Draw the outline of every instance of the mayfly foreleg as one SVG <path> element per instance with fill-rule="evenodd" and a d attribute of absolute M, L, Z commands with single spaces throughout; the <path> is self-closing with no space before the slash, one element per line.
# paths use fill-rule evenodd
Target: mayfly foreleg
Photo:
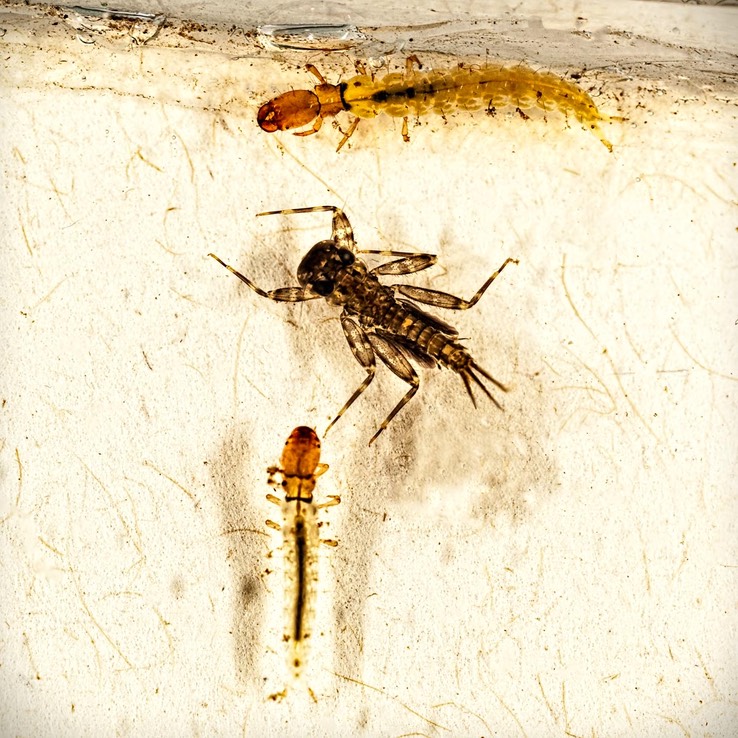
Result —
<path fill-rule="evenodd" d="M 357 254 L 370 254 L 389 257 L 402 257 L 394 261 L 383 264 L 369 271 L 376 275 L 400 275 L 414 273 L 428 268 L 436 264 L 437 260 L 437 256 L 432 254 L 423 254 L 408 252 L 377 250 L 359 250 Z"/>
<path fill-rule="evenodd" d="M 373 443 L 393 419 L 412 398 L 419 388 L 419 379 L 417 374 L 398 346 L 387 339 L 375 334 L 369 334 L 368 338 L 372 348 L 376 354 L 388 367 L 391 371 L 406 382 L 412 386 L 389 414 L 369 441 L 369 446 Z"/>
<path fill-rule="evenodd" d="M 315 206 L 293 209 L 287 209 L 261 212 L 256 216 L 298 214 L 314 212 L 332 212 L 332 237 L 337 246 L 356 252 L 353 230 L 347 217 L 342 210 L 334 206 L 326 206 Z"/>
<path fill-rule="evenodd" d="M 348 343 L 356 360 L 362 365 L 367 372 L 366 378 L 351 396 L 328 426 L 324 434 L 325 435 L 353 403 L 367 388 L 375 376 L 376 364 L 374 352 L 367 336 L 358 324 L 351 318 L 344 314 L 341 318 L 341 324 Z"/>
<path fill-rule="evenodd" d="M 291 209 L 282 209 L 278 210 L 261 212 L 256 214 L 256 217 L 266 216 L 267 215 L 290 214 L 297 214 L 313 212 L 336 212 L 343 213 L 340 209 L 334 206 L 323 205 L 325 206 L 314 206 Z"/>
<path fill-rule="evenodd" d="M 266 291 L 257 286 L 249 279 L 229 265 L 222 261 L 219 257 L 212 253 L 208 254 L 211 257 L 235 275 L 255 292 L 261 296 L 275 301 L 286 302 L 299 302 L 318 298 L 320 296 L 303 287 L 289 287 L 274 289 L 276 290 Z"/>
<path fill-rule="evenodd" d="M 395 288 L 399 293 L 416 301 L 436 307 L 457 310 L 465 310 L 474 306 L 492 283 L 509 263 L 519 263 L 517 259 L 507 258 L 500 268 L 494 272 L 469 301 L 442 291 L 408 285 L 396 285 Z"/>

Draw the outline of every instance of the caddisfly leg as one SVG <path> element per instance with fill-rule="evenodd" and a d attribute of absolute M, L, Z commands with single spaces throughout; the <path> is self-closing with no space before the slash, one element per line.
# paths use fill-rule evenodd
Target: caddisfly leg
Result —
<path fill-rule="evenodd" d="M 340 495 L 328 495 L 327 501 L 315 506 L 319 509 L 322 509 L 334 506 L 340 504 L 341 500 Z"/>
<path fill-rule="evenodd" d="M 341 499 L 340 495 L 328 495 L 327 499 L 326 501 L 315 506 L 317 510 L 323 509 L 337 505 L 341 503 Z M 320 539 L 320 544 L 333 548 L 338 547 L 338 541 L 334 539 Z M 322 526 L 322 522 L 317 525 Z"/>
<path fill-rule="evenodd" d="M 308 289 L 301 287 L 288 287 L 267 291 L 260 288 L 250 280 L 232 267 L 224 262 L 215 254 L 211 253 L 208 255 L 214 259 L 244 282 L 248 286 L 258 294 L 263 297 L 276 301 L 293 302 L 297 302 L 315 299 L 320 296 L 313 293 Z"/>
<path fill-rule="evenodd" d="M 316 468 L 314 473 L 314 477 L 320 476 L 329 470 L 329 465 L 326 463 L 319 463 Z M 331 506 L 329 505 L 323 505 L 318 507 L 327 506 Z M 339 503 L 340 501 L 340 497 L 338 497 Z M 339 504 L 337 503 L 330 503 L 333 504 Z M 334 495 L 330 497 L 335 497 Z"/>
<path fill-rule="evenodd" d="M 500 268 L 492 274 L 472 298 L 468 301 L 448 293 L 431 289 L 417 287 L 410 285 L 396 285 L 395 287 L 400 294 L 422 303 L 443 308 L 457 310 L 465 310 L 474 306 L 492 283 L 509 263 L 519 263 L 517 259 L 507 258 Z"/>
<path fill-rule="evenodd" d="M 316 133 L 321 129 L 323 122 L 323 117 L 319 116 L 315 118 L 312 128 L 304 131 L 293 132 L 293 135 L 302 137 L 312 135 Z"/>
<path fill-rule="evenodd" d="M 373 443 L 391 421 L 412 398 L 419 388 L 419 381 L 418 376 L 412 366 L 402 353 L 400 348 L 390 341 L 375 334 L 369 334 L 368 339 L 374 352 L 388 367 L 394 373 L 406 382 L 411 385 L 410 389 L 390 413 L 370 440 L 369 445 Z"/>
<path fill-rule="evenodd" d="M 419 70 L 423 68 L 423 66 L 417 55 L 413 54 L 406 58 L 405 66 L 406 70 L 406 75 L 410 76 L 413 72 L 413 65 L 417 65 Z"/>
<path fill-rule="evenodd" d="M 409 143 L 410 141 L 408 123 L 408 117 L 404 116 L 402 125 L 401 134 L 405 143 Z"/>
<path fill-rule="evenodd" d="M 353 230 L 347 217 L 342 210 L 334 206 L 329 206 L 315 206 L 302 208 L 271 211 L 257 213 L 257 217 L 268 215 L 287 214 L 297 214 L 313 212 L 333 212 L 332 225 L 332 238 L 338 247 L 346 248 L 356 254 L 356 250 Z"/>
<path fill-rule="evenodd" d="M 342 134 L 342 138 L 337 147 L 336 151 L 338 152 L 353 134 L 358 126 L 359 118 L 355 116 L 346 134 L 341 130 L 334 121 L 334 124 Z M 319 115 L 316 119 L 312 128 L 306 131 L 293 133 L 294 135 L 303 136 L 311 135 L 317 132 L 321 128 L 323 121 L 323 117 Z M 328 84 L 323 76 L 313 64 L 307 64 L 306 69 L 317 78 L 320 85 L 326 85 Z M 361 62 L 355 61 L 356 68 L 361 74 L 366 75 L 366 70 L 364 66 Z"/>
<path fill-rule="evenodd" d="M 422 69 L 423 66 L 418 57 L 414 54 L 406 58 L 405 66 L 406 72 L 406 76 L 409 80 L 413 80 L 413 66 L 417 64 L 418 70 Z M 410 143 L 409 131 L 408 116 L 403 116 L 403 120 L 401 133 L 404 143 Z"/>
<path fill-rule="evenodd" d="M 367 370 L 367 377 L 340 410 L 337 415 L 326 428 L 325 435 L 353 403 L 367 388 L 375 376 L 376 366 L 374 351 L 365 333 L 356 322 L 344 314 L 341 318 L 341 324 L 348 343 L 356 360 Z"/>
<path fill-rule="evenodd" d="M 282 471 L 270 466 L 269 470 L 270 476 L 268 483 L 272 486 L 278 486 L 279 483 L 273 478 L 272 473 L 280 472 Z M 280 499 L 270 493 L 265 496 L 268 501 L 281 507 L 282 503 Z M 282 526 L 274 521 L 268 519 L 264 522 L 267 526 L 275 530 L 281 531 Z"/>
<path fill-rule="evenodd" d="M 316 77 L 320 84 L 326 84 L 326 80 L 317 68 L 312 64 L 307 64 L 305 68 L 308 72 L 312 74 Z"/>
<path fill-rule="evenodd" d="M 337 126 L 339 131 L 343 134 L 343 136 L 336 149 L 336 152 L 341 151 L 340 150 L 353 134 L 358 126 L 359 122 L 359 117 L 354 117 L 350 125 L 348 130 L 344 133 L 339 126 Z"/>

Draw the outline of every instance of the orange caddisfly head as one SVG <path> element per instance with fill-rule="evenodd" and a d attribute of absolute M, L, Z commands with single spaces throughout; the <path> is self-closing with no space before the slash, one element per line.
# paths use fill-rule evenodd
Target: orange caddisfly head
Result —
<path fill-rule="evenodd" d="M 280 95 L 261 106 L 258 112 L 257 121 L 263 131 L 272 132 L 301 127 L 311 123 L 320 113 L 321 104 L 315 93 L 309 90 L 295 90 Z"/>
<path fill-rule="evenodd" d="M 294 429 L 288 438 L 283 451 L 281 463 L 285 475 L 306 478 L 311 477 L 315 472 L 320 460 L 320 454 L 321 444 L 315 431 L 308 427 L 302 426 Z"/>

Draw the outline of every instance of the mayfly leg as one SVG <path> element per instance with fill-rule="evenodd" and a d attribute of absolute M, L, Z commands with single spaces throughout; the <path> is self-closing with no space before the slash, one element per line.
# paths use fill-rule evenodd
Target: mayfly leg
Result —
<path fill-rule="evenodd" d="M 332 225 L 332 238 L 336 243 L 340 247 L 346 248 L 356 254 L 356 248 L 353 231 L 350 223 L 347 217 L 342 210 L 334 206 L 315 206 L 302 208 L 277 210 L 258 213 L 257 217 L 268 215 L 279 215 L 298 214 L 314 212 L 333 212 Z"/>
<path fill-rule="evenodd" d="M 353 355 L 367 372 L 367 377 L 347 401 L 327 427 L 324 436 L 330 429 L 340 418 L 353 403 L 367 388 L 374 378 L 376 369 L 375 354 L 367 336 L 358 324 L 344 313 L 341 317 L 341 324 L 346 338 Z"/>
<path fill-rule="evenodd" d="M 343 314 L 341 322 L 347 341 L 356 359 L 367 371 L 367 376 L 360 386 L 353 393 L 326 429 L 326 434 L 360 395 L 366 390 L 374 378 L 376 369 L 375 355 L 379 357 L 392 372 L 412 386 L 390 413 L 370 440 L 368 445 L 371 445 L 400 411 L 412 398 L 419 388 L 419 378 L 412 366 L 399 349 L 391 341 L 372 333 L 366 334 L 354 320 Z"/>
<path fill-rule="evenodd" d="M 388 257 L 400 257 L 393 261 L 378 266 L 371 270 L 371 273 L 380 276 L 409 274 L 418 272 L 428 268 L 436 264 L 437 260 L 437 256 L 432 254 L 382 250 L 359 250 L 357 254 L 369 254 Z"/>
<path fill-rule="evenodd" d="M 465 310 L 474 306 L 492 283 L 509 263 L 520 263 L 517 259 L 509 257 L 488 279 L 469 301 L 442 291 L 408 285 L 394 285 L 395 289 L 401 294 L 418 302 L 442 308 L 457 310 Z"/>
<path fill-rule="evenodd" d="M 373 443 L 393 419 L 412 398 L 416 393 L 419 387 L 419 378 L 412 366 L 394 343 L 375 334 L 368 334 L 369 341 L 374 351 L 393 373 L 412 386 L 389 414 L 369 441 L 369 446 Z"/>
<path fill-rule="evenodd" d="M 211 257 L 236 276 L 260 296 L 279 302 L 299 302 L 314 299 L 320 296 L 302 287 L 287 287 L 266 291 L 257 286 L 249 279 L 231 266 L 222 261 L 219 257 L 210 252 L 209 256 Z"/>
<path fill-rule="evenodd" d="M 509 263 L 520 263 L 517 259 L 508 257 L 502 265 L 491 275 L 469 301 L 442 291 L 408 285 L 396 285 L 395 289 L 401 294 L 421 303 L 452 310 L 464 310 L 472 308 L 479 300 L 492 283 Z M 456 370 L 463 382 L 468 395 L 476 408 L 476 402 L 471 387 L 471 382 L 475 383 L 495 405 L 498 409 L 502 410 L 501 405 L 493 396 L 476 374 L 480 374 L 502 391 L 507 392 L 507 388 L 482 367 L 473 360 L 465 368 Z"/>

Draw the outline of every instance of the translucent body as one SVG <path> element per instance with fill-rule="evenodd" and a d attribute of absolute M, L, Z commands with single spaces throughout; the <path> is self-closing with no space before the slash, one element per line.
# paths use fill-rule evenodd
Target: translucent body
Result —
<path fill-rule="evenodd" d="M 376 77 L 360 74 L 338 85 L 327 84 L 315 69 L 310 69 L 322 82 L 311 91 L 292 91 L 271 100 L 260 109 L 258 117 L 260 126 L 267 131 L 286 130 L 306 125 L 314 120 L 313 128 L 298 135 L 306 135 L 317 131 L 323 119 L 344 110 L 359 118 L 372 118 L 381 113 L 396 117 L 422 116 L 428 113 L 445 114 L 458 110 L 494 109 L 512 106 L 522 111 L 539 108 L 545 111 L 558 110 L 565 116 L 572 116 L 586 128 L 591 129 L 611 152 L 612 146 L 600 128 L 600 124 L 620 119 L 601 114 L 587 92 L 572 82 L 547 71 L 536 71 L 523 65 L 511 66 L 494 65 L 474 66 L 461 65 L 451 70 L 414 70 L 410 59 L 405 73 L 392 73 Z"/>
<path fill-rule="evenodd" d="M 317 581 L 317 546 L 320 540 L 318 532 L 317 510 L 315 504 L 298 500 L 285 501 L 282 505 L 283 523 L 283 556 L 285 570 L 286 624 L 284 639 L 288 644 L 288 664 L 295 677 L 300 677 L 306 657 L 307 643 L 311 636 L 314 615 L 315 585 Z"/>
<path fill-rule="evenodd" d="M 269 526 L 282 531 L 283 541 L 282 547 L 285 578 L 285 627 L 283 639 L 288 646 L 288 665 L 295 679 L 301 675 L 305 663 L 308 642 L 311 636 L 315 602 L 315 586 L 318 578 L 317 563 L 317 548 L 320 543 L 318 509 L 339 503 L 338 497 L 331 497 L 327 503 L 318 506 L 312 501 L 316 478 L 327 470 L 327 465 L 320 463 L 320 442 L 314 429 L 302 426 L 294 429 L 287 440 L 281 458 L 281 467 L 269 468 L 270 483 L 281 488 L 284 494 L 282 499 L 272 495 L 266 496 L 270 501 L 280 506 L 282 513 L 282 524 L 266 521 Z M 335 545 L 334 541 L 322 541 L 330 545 Z M 281 477 L 281 483 L 276 480 L 275 476 Z"/>

